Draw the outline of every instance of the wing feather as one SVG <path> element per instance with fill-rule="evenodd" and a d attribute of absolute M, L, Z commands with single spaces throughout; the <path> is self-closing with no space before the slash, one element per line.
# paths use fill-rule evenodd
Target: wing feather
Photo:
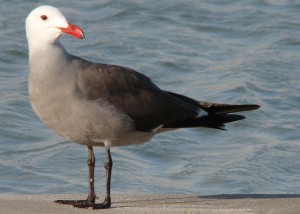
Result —
<path fill-rule="evenodd" d="M 171 124 L 177 120 L 184 120 L 188 118 L 195 117 L 198 113 L 199 106 L 190 105 L 190 104 L 173 96 L 157 87 L 148 77 L 131 69 L 124 67 L 114 65 L 98 64 L 86 61 L 82 61 L 82 71 L 79 75 L 77 84 L 80 91 L 88 100 L 96 100 L 100 98 L 105 99 L 121 111 L 130 116 L 135 123 L 137 131 L 149 131 L 161 125 Z"/>

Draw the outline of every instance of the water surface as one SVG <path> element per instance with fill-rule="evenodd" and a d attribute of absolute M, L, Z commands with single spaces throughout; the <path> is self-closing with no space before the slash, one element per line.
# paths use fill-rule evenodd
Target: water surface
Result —
<path fill-rule="evenodd" d="M 184 193 L 207 194 L 262 193 L 267 194 L 288 193 L 292 194 L 299 193 L 300 183 L 300 147 L 299 143 L 300 99 L 300 2 L 287 0 L 217 1 L 206 0 L 138 1 L 71 1 L 61 1 L 49 0 L 48 4 L 55 6 L 63 10 L 69 21 L 82 27 L 86 35 L 86 40 L 82 41 L 66 36 L 62 39 L 63 43 L 71 53 L 92 61 L 117 64 L 129 67 L 139 71 L 152 78 L 155 83 L 167 90 L 188 95 L 200 100 L 233 103 L 257 103 L 263 107 L 257 111 L 243 113 L 248 119 L 227 125 L 227 131 L 204 129 L 185 129 L 159 135 L 146 144 L 112 149 L 114 164 L 112 182 L 112 193 Z M 0 14 L 0 97 L 0 194 L 28 194 L 83 193 L 87 192 L 87 155 L 85 147 L 64 140 L 40 122 L 31 109 L 27 92 L 28 52 L 24 26 L 25 19 L 29 12 L 36 7 L 42 5 L 43 1 L 1 1 Z M 99 193 L 104 190 L 104 149 L 96 149 L 96 188 Z"/>

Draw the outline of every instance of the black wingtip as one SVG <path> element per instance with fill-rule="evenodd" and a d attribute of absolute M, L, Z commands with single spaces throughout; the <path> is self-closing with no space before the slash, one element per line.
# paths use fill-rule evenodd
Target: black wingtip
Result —
<path fill-rule="evenodd" d="M 255 104 L 251 104 L 247 105 L 244 105 L 248 107 L 248 110 L 255 110 L 260 108 L 262 106 Z"/>
<path fill-rule="evenodd" d="M 233 114 L 226 114 L 222 115 L 211 115 L 205 116 L 198 118 L 190 118 L 186 120 L 182 121 L 175 121 L 173 124 L 165 125 L 164 128 L 182 128 L 201 127 L 214 128 L 216 129 L 225 130 L 225 124 L 228 123 L 245 119 L 245 117 L 241 115 Z"/>
<path fill-rule="evenodd" d="M 238 112 L 255 110 L 259 108 L 260 108 L 260 106 L 255 104 L 247 104 L 239 105 L 221 104 L 206 104 L 206 103 L 200 107 L 202 108 L 210 114 L 216 114 L 216 115 L 232 113 Z"/>

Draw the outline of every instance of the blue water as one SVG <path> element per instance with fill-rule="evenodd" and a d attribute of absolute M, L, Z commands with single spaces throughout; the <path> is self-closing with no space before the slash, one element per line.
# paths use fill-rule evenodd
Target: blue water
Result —
<path fill-rule="evenodd" d="M 112 193 L 188 193 L 203 194 L 266 193 L 271 194 L 284 193 L 299 194 L 300 184 L 300 70 L 300 2 L 285 0 L 252 0 L 246 1 L 222 0 L 152 1 L 148 0 L 104 1 L 93 0 L 87 1 L 62 1 L 48 0 L 48 4 L 55 6 L 63 10 L 68 20 L 84 29 L 86 38 L 83 42 L 65 35 L 61 40 L 71 53 L 93 61 L 123 65 L 142 72 L 153 79 L 161 88 L 190 96 L 201 100 L 239 104 L 246 103 L 258 103 L 263 107 L 256 111 L 243 113 L 248 119 L 227 125 L 227 131 L 204 129 L 184 129 L 159 135 L 146 144 L 112 149 L 114 164 L 112 179 Z M 0 15 L 0 147 L 0 194 L 28 194 L 87 193 L 87 153 L 85 147 L 66 141 L 47 128 L 34 114 L 29 103 L 27 90 L 28 54 L 24 23 L 29 12 L 37 6 L 42 5 L 44 1 L 0 1 Z M 96 151 L 96 190 L 99 196 L 104 189 L 104 150 L 99 147 Z"/>

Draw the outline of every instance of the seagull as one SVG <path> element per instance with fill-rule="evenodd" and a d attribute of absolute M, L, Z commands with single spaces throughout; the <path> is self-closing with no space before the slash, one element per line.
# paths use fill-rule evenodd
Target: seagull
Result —
<path fill-rule="evenodd" d="M 71 54 L 64 48 L 59 39 L 64 33 L 83 40 L 85 36 L 81 28 L 69 22 L 60 10 L 51 6 L 41 6 L 31 11 L 26 20 L 26 33 L 29 50 L 29 70 L 28 87 L 30 102 L 35 113 L 45 124 L 67 140 L 87 146 L 89 175 L 89 188 L 88 197 L 83 200 L 57 200 L 56 203 L 72 205 L 79 208 L 103 209 L 111 207 L 111 174 L 113 165 L 110 148 L 115 147 L 144 143 L 150 140 L 156 134 L 181 128 L 202 127 L 224 129 L 224 124 L 246 118 L 232 113 L 257 109 L 261 106 L 253 104 L 239 105 L 222 104 L 199 101 L 180 94 L 163 90 L 153 83 L 150 78 L 136 71 L 126 67 L 114 65 L 91 62 Z M 106 155 L 104 167 L 106 171 L 106 193 L 103 203 L 96 203 L 96 196 L 94 188 L 94 179 L 95 159 L 93 147 L 105 147 Z"/>

